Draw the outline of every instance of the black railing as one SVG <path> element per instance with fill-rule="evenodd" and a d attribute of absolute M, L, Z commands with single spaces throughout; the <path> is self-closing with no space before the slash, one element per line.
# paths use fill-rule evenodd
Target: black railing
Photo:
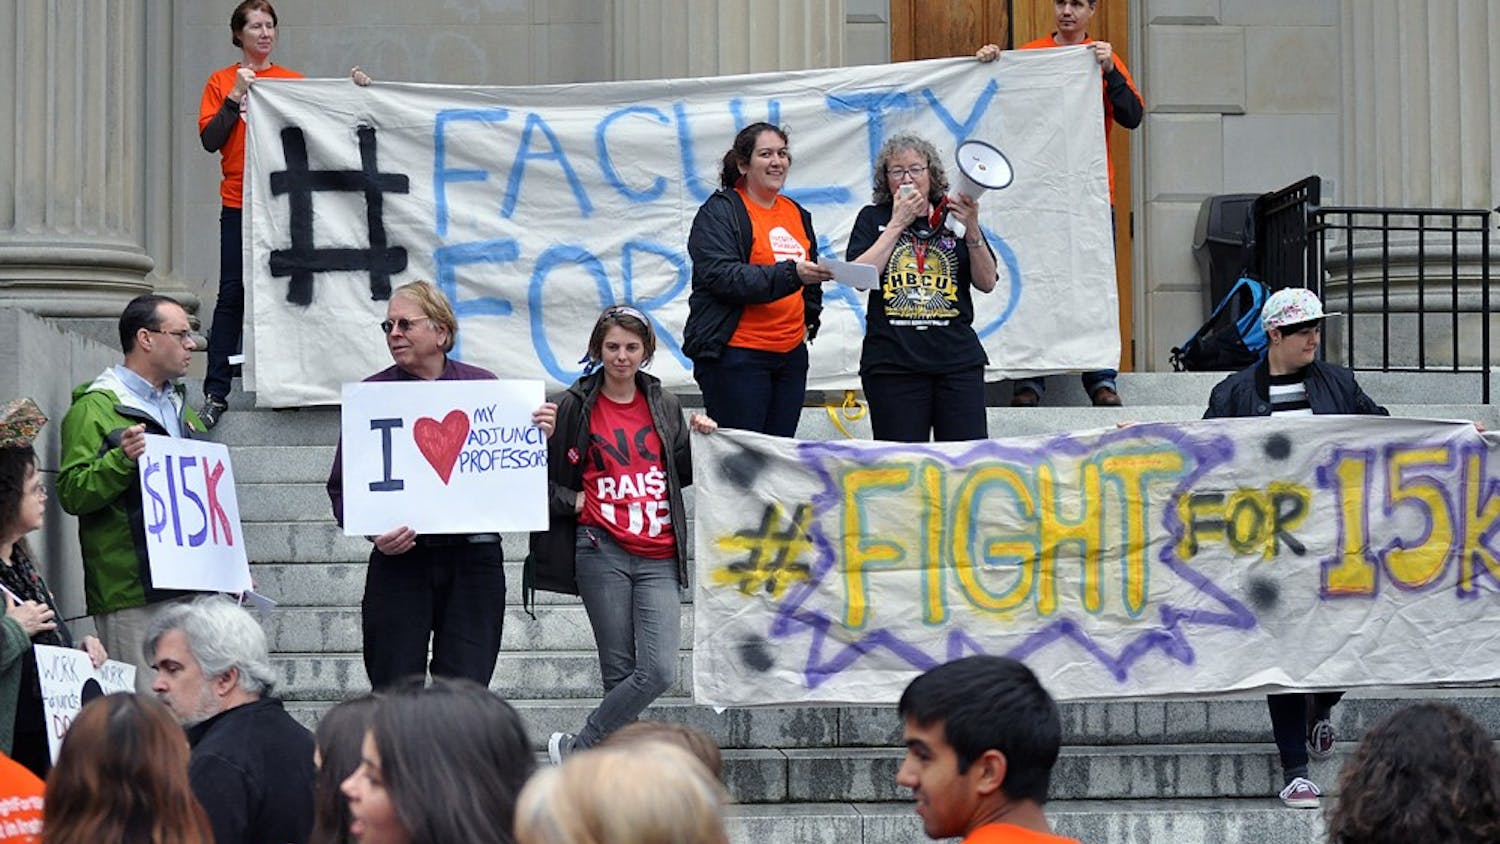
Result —
<path fill-rule="evenodd" d="M 1487 210 L 1359 207 L 1319 207 L 1322 181 L 1315 176 L 1257 198 L 1251 211 L 1254 231 L 1249 270 L 1273 289 L 1296 286 L 1316 289 L 1328 309 L 1346 316 L 1329 331 L 1344 364 L 1354 369 L 1422 373 L 1431 372 L 1478 373 L 1483 403 L 1491 403 L 1490 288 L 1492 277 L 1491 212 Z M 1378 352 L 1370 348 L 1378 339 Z"/>
<path fill-rule="evenodd" d="M 1491 403 L 1491 212 L 1486 210 L 1358 207 L 1327 207 L 1313 210 L 1310 232 L 1314 247 L 1308 250 L 1308 276 L 1329 309 L 1344 312 L 1341 344 L 1344 364 L 1356 369 L 1421 373 L 1434 372 L 1477 373 L 1481 380 L 1482 402 Z M 1370 348 L 1378 338 L 1378 355 Z"/>

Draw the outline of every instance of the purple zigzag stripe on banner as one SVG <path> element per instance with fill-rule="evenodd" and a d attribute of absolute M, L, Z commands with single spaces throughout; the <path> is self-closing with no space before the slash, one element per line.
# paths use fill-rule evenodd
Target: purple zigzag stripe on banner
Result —
<path fill-rule="evenodd" d="M 1128 680 L 1132 665 L 1155 651 L 1183 665 L 1192 665 L 1196 656 L 1186 629 L 1189 625 L 1248 630 L 1258 623 L 1251 609 L 1177 557 L 1174 550 L 1182 536 L 1183 524 L 1175 511 L 1166 507 L 1162 524 L 1172 535 L 1158 557 L 1172 572 L 1224 607 L 1224 611 L 1182 609 L 1166 604 L 1159 609 L 1160 626 L 1143 631 L 1113 655 L 1071 618 L 1059 618 L 1032 634 L 1007 654 L 1020 659 L 1062 642 L 1073 645 L 1091 657 L 1120 683 Z M 826 460 L 858 454 L 864 464 L 886 452 L 899 451 L 904 455 L 922 454 L 948 466 L 967 465 L 977 458 L 1000 459 L 1033 466 L 1043 455 L 1078 455 L 1119 442 L 1156 440 L 1170 442 L 1194 458 L 1194 466 L 1173 491 L 1174 499 L 1192 488 L 1199 477 L 1231 458 L 1235 446 L 1227 437 L 1191 438 L 1173 425 L 1138 424 L 1099 436 L 1097 445 L 1089 446 L 1067 435 L 1057 436 L 1032 449 L 1008 446 L 996 441 L 981 442 L 954 458 L 928 447 L 906 445 L 875 447 L 823 441 L 799 443 L 798 454 L 823 483 L 825 491 L 812 497 L 816 513 L 826 512 L 839 497 Z M 808 688 L 815 688 L 855 664 L 864 655 L 884 649 L 921 672 L 968 652 L 985 653 L 984 645 L 963 630 L 953 630 L 948 633 L 944 657 L 935 656 L 885 628 L 873 630 L 826 656 L 824 650 L 829 631 L 837 622 L 826 613 L 803 606 L 834 567 L 834 552 L 830 542 L 816 522 L 809 536 L 818 552 L 811 579 L 791 589 L 778 607 L 769 632 L 771 638 L 786 638 L 804 630 L 811 634 L 803 674 Z"/>

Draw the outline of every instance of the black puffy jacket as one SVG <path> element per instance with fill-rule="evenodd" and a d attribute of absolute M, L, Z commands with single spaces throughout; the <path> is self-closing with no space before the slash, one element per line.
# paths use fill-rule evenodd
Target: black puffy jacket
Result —
<path fill-rule="evenodd" d="M 1361 390 L 1350 369 L 1320 361 L 1312 361 L 1305 370 L 1304 385 L 1309 404 L 1313 414 L 1390 415 L 1386 409 L 1376 403 Z M 1272 410 L 1269 398 L 1269 367 L 1266 359 L 1226 378 L 1213 388 L 1204 418 L 1268 416 Z"/>

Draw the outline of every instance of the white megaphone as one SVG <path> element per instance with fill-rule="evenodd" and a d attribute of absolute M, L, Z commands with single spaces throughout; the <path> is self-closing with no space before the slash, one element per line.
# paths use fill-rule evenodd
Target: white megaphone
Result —
<path fill-rule="evenodd" d="M 956 150 L 957 178 L 954 185 L 955 193 L 975 200 L 986 191 L 1002 189 L 1012 184 L 1014 174 L 1010 162 L 998 148 L 984 141 L 972 139 L 960 143 Z M 958 220 L 950 220 L 949 226 L 959 238 L 965 236 L 965 227 Z"/>

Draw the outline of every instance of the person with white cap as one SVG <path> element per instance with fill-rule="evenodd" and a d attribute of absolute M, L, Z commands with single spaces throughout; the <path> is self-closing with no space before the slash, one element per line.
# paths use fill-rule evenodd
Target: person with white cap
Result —
<path fill-rule="evenodd" d="M 1269 342 L 1263 359 L 1215 385 L 1204 418 L 1330 414 L 1389 415 L 1388 411 L 1365 394 L 1349 369 L 1316 359 L 1324 319 L 1336 313 L 1325 313 L 1315 292 L 1302 288 L 1286 288 L 1272 293 L 1263 306 L 1260 318 Z M 1320 803 L 1320 789 L 1308 777 L 1309 757 L 1323 759 L 1332 755 L 1335 737 L 1330 712 L 1343 695 L 1340 691 L 1267 695 L 1267 701 L 1286 786 L 1279 795 L 1287 807 L 1316 808 Z"/>
<path fill-rule="evenodd" d="M 1363 392 L 1349 369 L 1316 359 L 1324 319 L 1338 313 L 1325 313 L 1316 293 L 1303 288 L 1287 288 L 1274 292 L 1265 303 L 1260 316 L 1269 341 L 1264 359 L 1222 381 L 1213 388 L 1205 418 L 1281 415 L 1341 414 L 1390 415 Z"/>

